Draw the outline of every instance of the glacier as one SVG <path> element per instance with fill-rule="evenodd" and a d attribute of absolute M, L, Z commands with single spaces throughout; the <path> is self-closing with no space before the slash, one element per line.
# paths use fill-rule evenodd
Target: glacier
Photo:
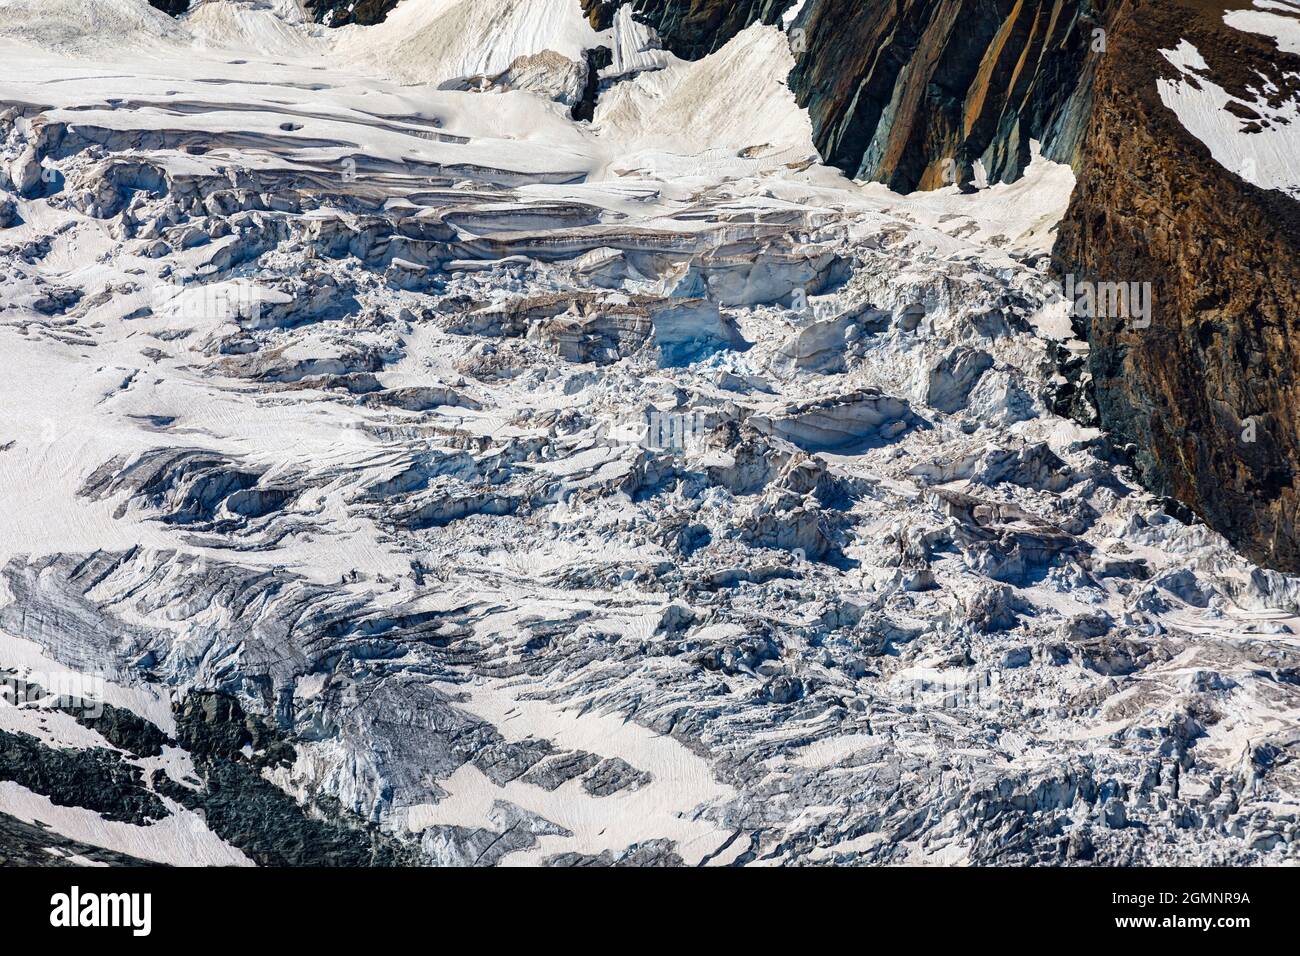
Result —
<path fill-rule="evenodd" d="M 325 29 L 292 0 L 205 0 L 174 20 L 140 0 L 0 1 L 0 679 L 0 822 L 8 839 L 53 859 L 247 865 L 1275 864 L 1297 860 L 1300 804 L 1300 579 L 1254 566 L 1186 511 L 1141 489 L 1125 449 L 1069 415 L 1085 354 L 1048 258 L 1075 179 L 1040 152 L 1017 182 L 900 195 L 822 165 L 808 119 L 784 81 L 794 63 L 783 27 L 754 24 L 699 61 L 679 60 L 629 15 L 596 32 L 575 0 L 404 0 L 383 24 Z M 574 120 L 598 39 L 616 51 L 590 120 Z"/>

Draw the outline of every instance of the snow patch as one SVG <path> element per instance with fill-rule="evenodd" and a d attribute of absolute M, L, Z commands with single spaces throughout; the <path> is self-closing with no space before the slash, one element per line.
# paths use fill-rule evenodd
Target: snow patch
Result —
<path fill-rule="evenodd" d="M 1263 9 L 1251 10 L 1236 10 L 1225 13 L 1224 22 L 1232 28 L 1271 37 L 1276 40 L 1279 48 L 1286 52 L 1300 54 L 1300 5 L 1262 0 L 1256 0 L 1255 6 Z"/>
<path fill-rule="evenodd" d="M 1214 160 L 1243 179 L 1262 188 L 1279 190 L 1300 199 L 1300 101 L 1293 99 L 1278 108 L 1273 108 L 1263 94 L 1253 101 L 1243 100 L 1228 93 L 1208 76 L 1208 66 L 1194 45 L 1183 38 L 1175 49 L 1159 51 L 1182 75 L 1179 79 L 1158 79 L 1158 88 L 1162 102 L 1174 111 L 1185 128 L 1208 147 Z M 1245 120 L 1224 108 L 1234 103 L 1252 110 L 1263 119 L 1259 122 Z"/>

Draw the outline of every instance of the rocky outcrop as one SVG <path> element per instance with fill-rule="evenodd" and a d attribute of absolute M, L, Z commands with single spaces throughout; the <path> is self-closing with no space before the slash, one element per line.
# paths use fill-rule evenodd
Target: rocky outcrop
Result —
<path fill-rule="evenodd" d="M 318 22 L 337 27 L 349 24 L 372 25 L 383 21 L 400 0 L 305 0 L 306 8 Z M 188 0 L 172 0 L 172 2 L 188 2 Z"/>
<path fill-rule="evenodd" d="M 1117 314 L 1085 317 L 1096 402 L 1104 426 L 1134 447 L 1135 461 L 1149 487 L 1180 500 L 1262 565 L 1300 571 L 1300 392 L 1295 381 L 1300 358 L 1300 206 L 1279 189 L 1260 189 L 1218 162 L 1162 102 L 1157 81 L 1179 74 L 1160 52 L 1189 41 L 1208 65 L 1205 75 L 1246 100 L 1248 87 L 1273 83 L 1277 102 L 1296 98 L 1300 56 L 1277 49 L 1271 39 L 1224 26 L 1224 5 L 1183 0 L 1162 5 L 1125 3 L 1117 11 L 1100 71 L 1076 189 L 1055 250 L 1058 270 L 1082 282 L 1150 282 L 1150 316 L 1135 322 Z"/>
<path fill-rule="evenodd" d="M 148 862 L 124 854 L 63 837 L 40 824 L 32 824 L 0 812 L 0 866 L 83 866 L 83 861 L 112 866 L 145 866 Z"/>
<path fill-rule="evenodd" d="M 295 750 L 267 721 L 246 714 L 234 698 L 209 691 L 191 694 L 176 709 L 179 742 L 190 753 L 206 784 L 202 789 L 178 783 L 161 772 L 155 772 L 152 783 L 159 793 L 202 815 L 207 824 L 226 841 L 238 847 L 261 866 L 388 866 L 411 865 L 417 860 L 412 850 L 341 808 L 335 800 L 325 798 L 306 808 L 262 776 L 261 770 L 291 763 Z"/>
<path fill-rule="evenodd" d="M 958 182 L 1015 180 L 1030 160 L 1030 139 L 1041 141 L 1049 158 L 1074 159 L 1087 118 L 1092 75 L 1106 44 L 1103 24 L 1109 0 L 987 0 L 886 2 L 882 0 L 812 0 L 796 9 L 793 0 L 626 0 L 580 0 L 594 29 L 610 29 L 620 8 L 629 8 L 637 20 L 653 28 L 666 50 L 691 61 L 713 53 L 751 24 L 785 25 L 797 63 L 789 83 L 812 119 L 816 144 L 825 161 L 858 178 L 883 182 L 901 192 Z M 308 0 L 314 17 L 332 26 L 379 23 L 396 4 L 395 0 L 365 0 L 356 4 Z"/>
<path fill-rule="evenodd" d="M 685 59 L 696 59 L 715 51 L 742 30 L 755 22 L 778 24 L 788 9 L 794 6 L 795 0 L 739 0 L 735 3 L 718 0 L 631 0 L 630 4 L 615 0 L 582 0 L 582 5 L 595 29 L 605 29 L 611 26 L 617 9 L 622 6 L 630 6 L 639 20 L 652 26 L 663 40 L 666 48 Z"/>
<path fill-rule="evenodd" d="M 85 807 L 99 813 L 107 820 L 143 824 L 166 817 L 169 812 L 158 798 L 143 787 L 141 770 L 123 761 L 117 753 L 103 748 L 69 749 L 51 747 L 29 734 L 0 731 L 0 781 L 10 781 L 39 794 L 48 796 L 56 805 Z"/>
<path fill-rule="evenodd" d="M 737 4 L 704 0 L 582 0 L 593 26 L 606 29 L 620 6 L 630 6 L 638 19 L 654 28 L 669 51 L 691 60 L 715 51 L 750 24 L 785 24 L 797 65 L 788 79 L 801 105 L 808 109 L 823 160 L 858 178 L 883 182 L 899 192 L 981 180 L 1006 182 L 1016 179 L 1030 160 L 1030 139 L 1041 141 L 1049 158 L 1072 160 L 1087 118 L 1091 78 L 1105 41 L 1103 22 L 1109 0 L 964 0 L 955 3 L 944 0 L 812 0 L 795 10 L 791 0 L 748 0 Z"/>
<path fill-rule="evenodd" d="M 989 182 L 1014 180 L 1030 160 L 1030 139 L 1041 140 L 1048 157 L 1064 160 L 1074 156 L 1086 110 L 1100 22 L 1097 3 L 1056 0 L 1003 0 L 953 3 L 931 0 L 897 3 L 826 0 L 813 3 L 796 19 L 791 38 L 798 62 L 789 80 L 800 101 L 810 111 L 819 150 L 826 161 L 859 178 L 887 183 L 894 190 L 928 189 L 975 178 L 975 162 L 980 161 Z"/>

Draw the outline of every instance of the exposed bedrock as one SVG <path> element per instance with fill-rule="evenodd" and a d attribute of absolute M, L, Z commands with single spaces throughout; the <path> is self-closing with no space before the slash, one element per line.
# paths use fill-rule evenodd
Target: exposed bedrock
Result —
<path fill-rule="evenodd" d="M 0 813 L 0 866 L 82 866 L 86 860 L 98 864 L 118 866 L 144 866 L 150 863 L 126 854 L 105 849 L 60 836 L 44 825 L 27 823 L 8 814 Z"/>
<path fill-rule="evenodd" d="M 172 16 L 178 16 L 183 13 L 189 8 L 191 0 L 149 0 L 149 3 L 154 7 Z"/>
<path fill-rule="evenodd" d="M 795 4 L 795 0 L 736 0 L 730 3 L 719 0 L 633 0 L 625 4 L 619 0 L 582 0 L 582 5 L 595 29 L 607 29 L 613 22 L 615 13 L 620 6 L 630 6 L 639 20 L 653 26 L 672 52 L 684 58 L 694 59 L 714 52 L 739 32 L 755 22 L 770 24 L 779 23 L 783 14 Z"/>
<path fill-rule="evenodd" d="M 339 27 L 349 24 L 370 25 L 382 22 L 397 5 L 400 0 L 305 0 L 304 5 L 316 20 L 330 26 Z M 189 0 L 151 0 L 156 6 L 159 2 L 186 3 Z"/>
<path fill-rule="evenodd" d="M 1087 119 L 1092 75 L 1105 48 L 1104 19 L 1114 0 L 912 0 L 811 0 L 797 7 L 793 0 L 580 0 L 594 28 L 609 29 L 622 6 L 655 31 L 666 49 L 687 60 L 710 55 L 754 23 L 785 26 L 797 64 L 789 79 L 800 104 L 810 111 L 816 145 L 825 161 L 859 178 L 883 182 L 900 191 L 976 181 L 978 160 L 989 182 L 1015 180 L 1030 160 L 1030 139 L 1041 140 L 1050 159 L 1073 160 Z M 308 5 L 316 18 L 333 26 L 378 23 L 396 6 L 396 0 L 364 0 L 357 4 L 312 0 Z M 509 71 L 532 69 L 520 63 Z"/>
<path fill-rule="evenodd" d="M 1162 103 L 1157 80 L 1180 75 L 1158 50 L 1174 50 L 1183 40 L 1195 46 L 1215 79 L 1233 94 L 1253 100 L 1247 88 L 1274 83 L 1279 97 L 1294 96 L 1300 56 L 1277 49 L 1268 37 L 1230 29 L 1222 23 L 1223 5 L 1186 2 L 1121 5 L 1110 33 L 1110 50 L 1097 76 L 1096 99 L 1076 189 L 1055 250 L 1058 270 L 1083 282 L 1151 283 L 1149 323 L 1100 314 L 1089 322 L 1090 367 L 1102 424 L 1134 448 L 1136 462 L 1149 488 L 1182 501 L 1258 563 L 1285 570 L 1300 570 L 1300 475 L 1300 396 L 1295 379 L 1300 357 L 1300 206 L 1282 191 L 1257 188 L 1220 164 Z"/>
<path fill-rule="evenodd" d="M 818 147 L 826 161 L 860 178 L 883 182 L 896 190 L 927 189 L 973 179 L 975 161 L 981 161 L 989 182 L 1015 180 L 1030 160 L 1030 139 L 1042 141 L 1047 156 L 1064 162 L 1073 156 L 1086 115 L 1091 72 L 1095 69 L 1094 31 L 1102 26 L 1097 9 L 1105 3 L 1052 0 L 973 0 L 969 2 L 816 0 L 796 19 L 792 36 L 797 62 L 789 80 L 801 104 L 809 108 Z"/>
<path fill-rule="evenodd" d="M 131 822 L 141 824 L 167 817 L 167 811 L 161 801 L 141 787 L 141 771 L 123 762 L 118 754 L 104 748 L 82 749 L 61 749 L 48 746 L 29 734 L 0 731 L 0 781 L 12 781 L 37 793 L 49 796 L 55 804 L 69 806 L 83 806 L 101 813 L 106 820 Z"/>
<path fill-rule="evenodd" d="M 793 0 L 580 0 L 591 24 L 601 31 L 612 26 L 619 7 L 630 7 L 635 17 L 655 30 L 666 49 L 687 60 L 712 54 L 751 24 L 786 25 L 797 64 L 789 79 L 800 104 L 810 111 L 816 144 L 825 161 L 856 177 L 883 182 L 901 191 L 976 180 L 975 162 L 980 160 L 989 182 L 1017 179 L 1030 158 L 1030 139 L 1041 141 L 1049 158 L 1073 159 L 1087 118 L 1091 78 L 1105 41 L 1099 34 L 1111 0 L 910 0 L 810 0 L 797 8 Z M 315 18 L 332 26 L 379 23 L 396 5 L 396 0 L 363 0 L 359 3 L 311 0 L 308 5 Z"/>
<path fill-rule="evenodd" d="M 789 79 L 800 104 L 809 110 L 817 147 L 825 161 L 859 178 L 883 182 L 899 192 L 973 181 L 980 160 L 989 182 L 1015 180 L 1030 160 L 1030 139 L 1041 140 L 1048 157 L 1068 162 L 1074 155 L 1087 117 L 1090 81 L 1103 41 L 1098 32 L 1109 0 L 904 0 L 808 0 L 786 25 L 797 64 Z M 708 55 L 752 23 L 780 24 L 795 5 L 789 0 L 750 0 L 736 4 L 716 0 L 630 0 L 636 17 L 655 28 L 667 49 L 689 60 Z M 582 0 L 594 26 L 608 27 L 619 4 L 608 0 Z"/>
<path fill-rule="evenodd" d="M 467 116 L 531 103 L 563 126 L 563 108 L 527 98 L 426 91 L 421 102 L 457 105 L 446 129 L 379 94 L 342 100 L 256 62 L 275 122 L 245 123 L 247 91 L 199 81 L 189 61 L 164 86 L 211 117 L 158 124 L 156 107 L 132 94 L 110 109 L 0 108 L 0 270 L 13 290 L 0 312 L 13 414 L 0 435 L 11 549 L 0 562 L 0 646 L 0 689 L 25 702 L 0 714 L 0 799 L 0 859 L 23 859 L 93 838 L 76 820 L 155 830 L 117 849 L 173 859 L 290 864 L 1174 863 L 1269 864 L 1300 860 L 1300 651 L 1292 641 L 1300 578 L 1253 566 L 1198 521 L 1186 525 L 1137 487 L 1109 438 L 1048 413 L 1088 406 L 1087 350 L 1067 333 L 1046 254 L 1068 175 L 1039 163 L 1018 187 L 972 196 L 888 196 L 803 167 L 678 159 L 581 184 L 594 154 L 529 150 L 531 172 L 499 169 Z M 1218 225 L 1206 208 L 1218 172 L 1150 98 L 1121 98 L 1135 60 L 1153 83 L 1165 35 L 1126 47 L 1110 27 L 1103 119 L 1066 237 L 1080 249 L 1077 278 L 1143 280 L 1147 253 L 1192 245 L 1179 274 L 1236 289 L 1206 336 L 1158 311 L 1165 338 L 1093 322 L 1094 349 L 1127 377 L 1101 381 L 1111 420 L 1147 428 L 1148 456 L 1174 468 L 1149 417 L 1197 415 L 1197 390 L 1234 409 L 1245 376 L 1212 359 L 1175 382 L 1176 364 L 1229 336 L 1268 352 L 1261 388 L 1287 389 L 1283 304 L 1258 326 L 1242 318 L 1295 280 L 1261 200 L 1240 186 Z M 868 130 L 856 112 L 824 113 L 853 173 L 878 133 L 909 177 L 960 143 L 995 176 L 1020 162 L 1025 137 L 1071 94 L 1027 59 L 1007 74 L 1004 52 L 1035 49 L 1017 30 L 1087 39 L 1071 3 L 800 3 L 669 3 L 635 2 L 679 54 L 700 56 L 753 17 L 779 20 L 793 45 L 839 30 L 820 56 L 860 72 L 834 94 L 886 102 Z M 68 695 L 24 664 L 34 654 L 105 682 L 102 714 L 88 712 L 93 686 Z M 612 83 L 666 54 L 627 29 L 614 41 Z M 1259 81 L 1193 34 L 1222 83 L 1288 83 L 1274 68 Z M 358 144 L 380 128 L 434 163 L 366 155 Z M 557 75 L 529 53 L 493 89 Z M 59 813 L 43 839 L 21 813 L 48 800 Z M 95 85 L 69 105 L 98 104 L 112 90 Z M 894 26 L 854 47 L 873 16 Z M 937 124 L 913 137 L 908 118 L 929 114 Z M 1069 52 L 1050 39 L 1042 64 Z"/>
<path fill-rule="evenodd" d="M 978 181 L 977 160 L 988 182 L 1014 180 L 1029 160 L 1029 139 L 1041 140 L 1047 157 L 1074 164 L 1080 178 L 1056 248 L 1057 271 L 1091 282 L 1151 282 L 1151 326 L 1143 329 L 1121 317 L 1097 316 L 1088 326 L 1092 383 L 1102 425 L 1138 450 L 1136 462 L 1148 487 L 1185 503 L 1255 560 L 1280 569 L 1300 570 L 1296 523 L 1300 435 L 1294 379 L 1299 344 L 1292 320 L 1300 303 L 1300 207 L 1282 191 L 1257 188 L 1220 164 L 1161 101 L 1158 80 L 1180 77 L 1161 52 L 1190 42 L 1231 95 L 1249 102 L 1262 81 L 1279 103 L 1294 93 L 1297 58 L 1265 36 L 1231 28 L 1222 21 L 1229 4 L 987 0 L 961 3 L 810 0 L 788 26 L 797 61 L 789 82 L 812 117 L 817 145 L 825 160 L 860 178 L 907 190 Z M 701 56 L 753 21 L 775 22 L 772 5 L 637 1 L 636 15 L 659 30 L 667 47 L 682 56 Z M 940 399 L 945 408 L 962 399 L 957 393 Z M 593 17 L 610 4 L 586 4 Z"/>

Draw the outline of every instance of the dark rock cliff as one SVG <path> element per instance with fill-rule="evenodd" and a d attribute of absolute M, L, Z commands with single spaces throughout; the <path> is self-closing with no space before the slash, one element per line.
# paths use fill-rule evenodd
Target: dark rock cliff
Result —
<path fill-rule="evenodd" d="M 305 6 L 317 22 L 327 22 L 330 26 L 339 27 L 351 24 L 372 25 L 383 21 L 391 10 L 397 6 L 399 0 L 305 0 Z"/>
<path fill-rule="evenodd" d="M 794 25 L 805 32 L 796 39 L 797 64 L 790 81 L 801 104 L 809 109 L 822 157 L 857 178 L 886 183 L 895 190 L 929 189 L 974 178 L 973 164 L 980 159 L 990 182 L 1015 180 L 1029 162 L 1031 138 L 1041 141 L 1048 156 L 1065 162 L 1074 158 L 1088 109 L 1088 94 L 1101 40 L 1100 2 L 1066 2 L 1062 0 L 868 0 L 813 0 Z"/>
<path fill-rule="evenodd" d="M 1014 181 L 1029 161 L 1031 138 L 1042 141 L 1048 157 L 1073 161 L 1088 114 L 1088 93 L 1097 58 L 1105 0 L 808 0 L 790 27 L 791 45 L 798 61 L 789 81 L 801 105 L 809 108 L 817 147 L 827 162 L 858 178 L 883 182 L 900 191 L 972 181 L 975 161 L 980 160 L 990 181 Z M 638 18 L 657 29 L 667 49 L 688 59 L 707 55 L 754 22 L 776 24 L 793 5 L 792 0 L 749 0 L 731 4 L 718 0 L 629 0 Z M 607 28 L 621 3 L 616 0 L 582 0 L 594 27 Z"/>
<path fill-rule="evenodd" d="M 756 22 L 771 24 L 779 23 L 783 14 L 794 5 L 795 0 L 736 0 L 729 2 L 714 0 L 628 0 L 638 19 L 654 27 L 668 50 L 686 59 L 696 59 L 715 51 L 742 30 Z M 623 0 L 580 0 L 594 28 L 604 30 L 612 24 L 615 12 L 624 4 Z"/>
<path fill-rule="evenodd" d="M 186 11 L 190 4 L 190 0 L 149 0 L 150 5 L 172 16 L 178 16 Z"/>
<path fill-rule="evenodd" d="M 1204 0 L 1167 0 L 1159 4 L 1128 1 L 1115 12 L 1108 53 L 1100 68 L 1076 188 L 1054 252 L 1058 269 L 1083 281 L 1152 283 L 1150 327 L 1117 317 L 1094 317 L 1088 325 L 1095 396 L 1104 427 L 1135 447 L 1137 464 L 1151 489 L 1178 498 L 1262 565 L 1300 571 L 1300 477 L 1300 204 L 1277 190 L 1259 189 L 1219 164 L 1161 101 L 1156 80 L 1177 75 L 1158 50 L 1175 48 L 1183 38 L 1198 48 L 1215 82 L 1249 100 L 1244 88 L 1274 82 L 1277 101 L 1300 97 L 1300 57 L 1278 51 L 1269 38 L 1229 29 L 1221 21 L 1225 5 Z"/>

